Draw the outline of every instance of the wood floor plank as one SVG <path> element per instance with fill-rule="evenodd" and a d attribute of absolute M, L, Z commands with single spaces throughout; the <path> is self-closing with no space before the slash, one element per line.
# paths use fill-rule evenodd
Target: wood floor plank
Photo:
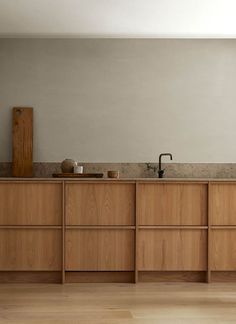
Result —
<path fill-rule="evenodd" d="M 74 324 L 147 324 L 169 323 L 180 324 L 209 324 L 236 323 L 236 284 L 223 283 L 214 283 L 210 285 L 202 283 L 141 283 L 135 285 L 134 284 L 67 284 L 63 286 L 55 284 L 0 284 L 0 324 L 12 324 L 40 324 Z"/>

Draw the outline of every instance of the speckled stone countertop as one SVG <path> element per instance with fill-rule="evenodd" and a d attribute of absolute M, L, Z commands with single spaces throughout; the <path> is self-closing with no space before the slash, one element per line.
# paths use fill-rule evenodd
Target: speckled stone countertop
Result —
<path fill-rule="evenodd" d="M 236 179 L 236 163 L 163 163 L 163 168 L 165 168 L 165 178 L 170 179 L 202 179 L 206 180 L 211 179 Z M 120 177 L 127 179 L 147 179 L 152 178 L 156 179 L 157 175 L 152 170 L 148 170 L 146 163 L 81 163 L 84 167 L 84 173 L 103 173 L 105 178 L 107 175 L 107 170 L 116 170 L 120 172 Z M 61 163 L 55 162 L 35 162 L 33 165 L 33 176 L 37 178 L 51 178 L 53 173 L 61 173 Z M 11 172 L 12 166 L 10 162 L 0 162 L 0 177 L 11 177 L 12 171 Z M 152 162 L 152 166 L 158 166 L 158 165 Z"/>

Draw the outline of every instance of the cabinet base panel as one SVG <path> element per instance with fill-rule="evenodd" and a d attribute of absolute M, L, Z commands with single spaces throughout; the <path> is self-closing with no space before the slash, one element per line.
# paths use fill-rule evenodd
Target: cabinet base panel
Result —
<path fill-rule="evenodd" d="M 236 271 L 211 271 L 211 282 L 236 282 Z"/>
<path fill-rule="evenodd" d="M 62 275 L 60 271 L 0 271 L 0 283 L 61 283 L 62 281 Z"/>
<path fill-rule="evenodd" d="M 134 283 L 135 279 L 135 275 L 134 271 L 67 271 L 65 274 L 65 283 Z M 138 282 L 206 282 L 207 276 L 207 271 L 139 271 L 138 276 Z M 62 273 L 59 271 L 0 271 L 0 284 L 3 283 L 62 283 Z M 211 282 L 236 282 L 236 271 L 211 271 Z"/>
<path fill-rule="evenodd" d="M 138 276 L 138 281 L 141 282 L 206 282 L 206 278 L 207 272 L 205 271 L 139 271 Z"/>
<path fill-rule="evenodd" d="M 65 274 L 65 283 L 134 283 L 134 271 L 96 271 L 98 272 L 92 271 L 67 271 Z"/>

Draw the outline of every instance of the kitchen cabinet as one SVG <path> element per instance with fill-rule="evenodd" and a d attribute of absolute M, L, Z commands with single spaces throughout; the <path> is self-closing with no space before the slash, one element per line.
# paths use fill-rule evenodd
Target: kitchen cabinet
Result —
<path fill-rule="evenodd" d="M 139 234 L 138 257 L 138 270 L 143 271 L 207 271 L 207 252 L 206 248 L 207 244 L 207 234 L 205 230 L 195 229 L 141 229 Z"/>
<path fill-rule="evenodd" d="M 236 184 L 230 183 L 213 183 L 210 188 L 210 197 L 211 219 L 211 225 L 227 226 L 236 225 Z"/>
<path fill-rule="evenodd" d="M 211 252 L 211 267 L 212 271 L 236 271 L 236 230 L 228 228 L 229 229 L 224 229 L 212 229 Z"/>
<path fill-rule="evenodd" d="M 23 228 L 10 228 L 6 229 L 0 229 L 0 271 L 61 271 L 62 264 L 61 243 L 61 231 L 57 229 L 53 229 Z"/>
<path fill-rule="evenodd" d="M 66 183 L 66 225 L 135 225 L 135 185 L 127 183 Z"/>
<path fill-rule="evenodd" d="M 118 229 L 112 228 L 114 229 L 68 229 L 66 232 L 66 248 L 65 252 L 66 264 L 66 270 L 73 271 L 134 271 L 134 230 Z"/>
<path fill-rule="evenodd" d="M 207 225 L 207 185 L 199 183 L 183 183 L 185 184 L 177 183 L 141 183 L 138 187 L 138 210 L 139 224 L 142 225 Z"/>
<path fill-rule="evenodd" d="M 125 282 L 154 281 L 236 281 L 236 181 L 173 180 L 125 180 L 121 179 L 111 180 L 102 179 L 92 180 L 22 179 L 24 180 L 4 179 L 0 181 L 0 282 Z"/>
<path fill-rule="evenodd" d="M 58 183 L 43 183 L 37 182 L 35 183 L 19 182 L 0 183 L 0 225 L 62 225 L 62 186 Z"/>
<path fill-rule="evenodd" d="M 212 183 L 210 186 L 210 198 L 209 202 L 210 206 L 210 215 L 211 239 L 209 243 L 210 257 L 210 266 L 212 273 L 212 277 L 218 278 L 219 274 L 221 276 L 221 280 L 227 280 L 228 276 L 227 271 L 232 276 L 236 271 L 236 184 L 231 182 L 226 183 Z M 222 273 L 225 272 L 223 279 L 222 277 Z M 236 281 L 236 274 L 234 279 Z"/>

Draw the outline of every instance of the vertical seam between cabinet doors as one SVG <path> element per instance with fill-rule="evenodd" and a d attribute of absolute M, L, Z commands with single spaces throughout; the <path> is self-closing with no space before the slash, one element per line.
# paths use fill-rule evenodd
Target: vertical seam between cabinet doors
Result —
<path fill-rule="evenodd" d="M 61 246 L 62 250 L 62 284 L 66 283 L 65 282 L 65 181 L 63 181 L 62 184 L 62 248 Z"/>
<path fill-rule="evenodd" d="M 138 182 L 136 182 L 135 185 L 135 230 L 134 249 L 135 247 L 134 254 L 134 282 L 137 283 L 138 281 L 138 222 L 138 201 Z"/>
<path fill-rule="evenodd" d="M 207 237 L 207 279 L 207 283 L 210 283 L 211 281 L 211 243 L 211 210 L 210 205 L 211 205 L 210 201 L 211 197 L 211 192 L 210 187 L 211 189 L 211 184 L 212 183 L 208 182 L 207 199 L 207 220 L 208 224 Z"/>

